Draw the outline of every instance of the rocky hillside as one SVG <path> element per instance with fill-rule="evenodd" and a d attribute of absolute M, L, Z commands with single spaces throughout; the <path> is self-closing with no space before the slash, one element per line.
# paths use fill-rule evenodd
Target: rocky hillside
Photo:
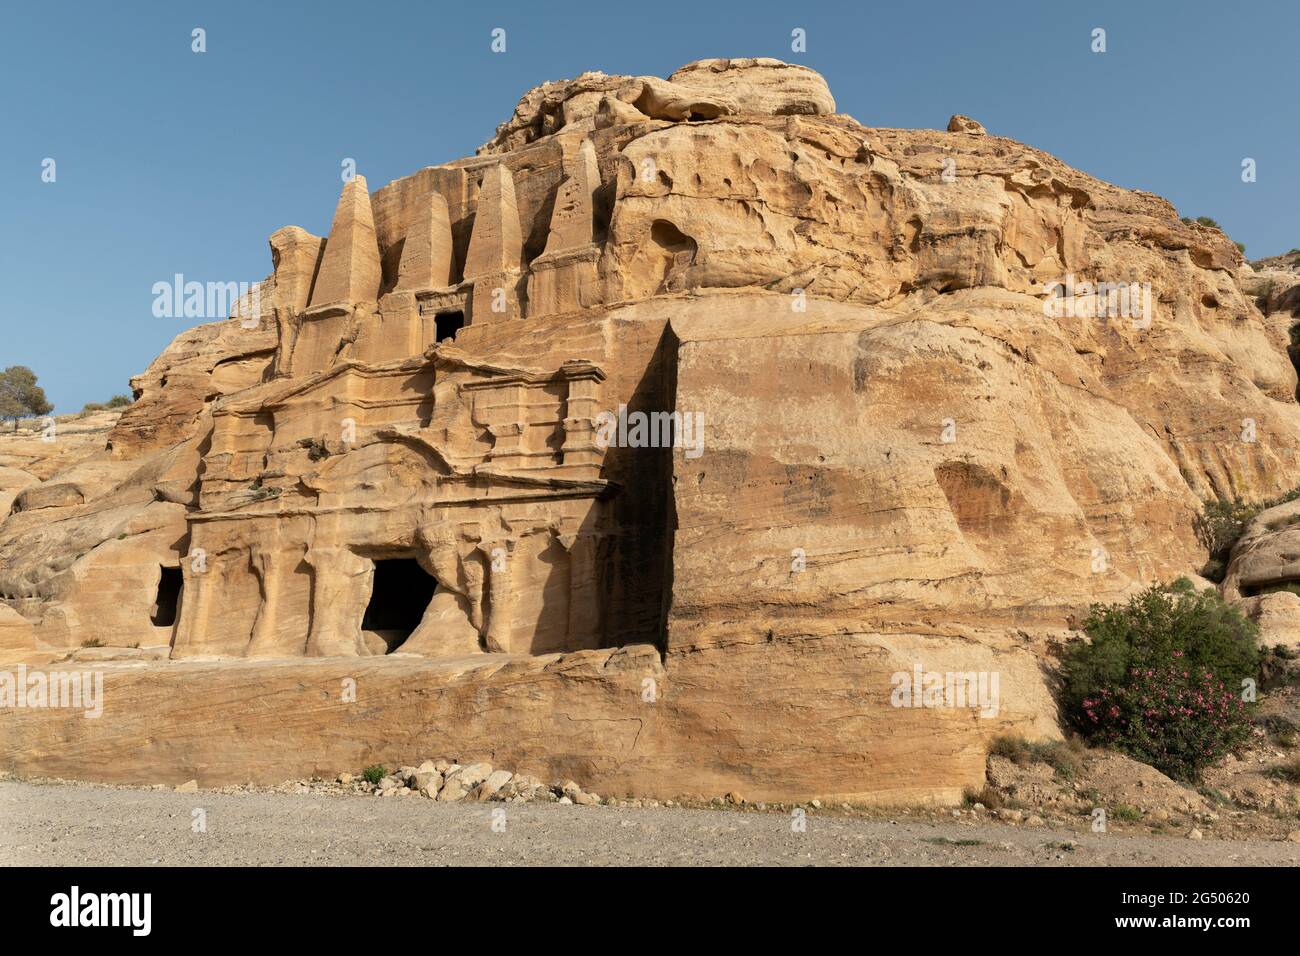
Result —
<path fill-rule="evenodd" d="M 665 78 L 589 74 L 530 90 L 476 156 L 421 170 L 371 192 L 360 176 L 344 187 L 328 239 L 289 226 L 270 236 L 273 269 L 255 314 L 186 331 L 133 385 L 139 398 L 83 464 L 49 469 L 0 525 L 0 594 L 29 629 L 22 652 L 65 655 L 88 643 L 163 648 L 168 658 L 117 677 L 124 715 L 111 739 L 89 730 L 79 750 L 57 749 L 64 731 L 50 715 L 0 716 L 0 759 L 130 777 L 145 770 L 131 747 L 163 725 L 175 774 L 241 781 L 294 766 L 305 774 L 366 762 L 409 763 L 439 734 L 439 749 L 616 790 L 946 800 L 983 781 L 987 742 L 998 734 L 1059 735 L 1049 667 L 1082 610 L 1206 566 L 1195 522 L 1206 500 L 1272 498 L 1300 485 L 1292 293 L 1248 265 L 1221 231 L 1186 221 L 1161 197 L 1104 183 L 962 116 L 925 131 L 874 128 L 840 112 L 818 73 L 770 59 L 694 62 Z M 898 704 L 898 682 L 935 673 L 996 676 L 997 701 Z M 386 703 L 340 713 L 324 684 L 364 668 Z M 253 677 L 270 697 L 254 731 L 211 702 Z M 1230 569 L 1233 582 L 1287 583 L 1291 567 L 1256 579 Z M 629 428 L 628 415 L 657 415 L 665 430 Z"/>
<path fill-rule="evenodd" d="M 1271 272 L 1279 272 L 1300 273 L 1300 249 L 1292 249 L 1290 252 L 1275 256 L 1253 260 L 1249 263 L 1255 271 L 1260 273 Z"/>

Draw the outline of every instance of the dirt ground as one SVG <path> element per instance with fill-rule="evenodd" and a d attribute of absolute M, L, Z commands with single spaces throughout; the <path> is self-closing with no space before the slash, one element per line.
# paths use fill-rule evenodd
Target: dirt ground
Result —
<path fill-rule="evenodd" d="M 546 804 L 438 803 L 415 796 L 388 800 L 328 790 L 179 793 L 171 790 L 10 781 L 0 782 L 0 865 L 493 865 L 820 865 L 1065 866 L 1300 865 L 1300 844 L 1284 840 L 1192 838 L 1116 829 L 1101 833 L 1002 821 L 983 811 L 936 811 L 929 814 L 865 815 L 832 809 L 804 808 L 801 827 L 795 810 L 651 808 Z"/>

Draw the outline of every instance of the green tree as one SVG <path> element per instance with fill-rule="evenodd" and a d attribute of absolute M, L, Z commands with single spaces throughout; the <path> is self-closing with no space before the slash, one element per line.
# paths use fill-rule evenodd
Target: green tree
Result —
<path fill-rule="evenodd" d="M 53 410 L 53 405 L 47 400 L 42 388 L 37 383 L 37 378 L 30 368 L 23 366 L 11 366 L 0 372 L 0 420 L 11 418 L 17 431 L 17 422 L 20 418 L 47 414 Z"/>

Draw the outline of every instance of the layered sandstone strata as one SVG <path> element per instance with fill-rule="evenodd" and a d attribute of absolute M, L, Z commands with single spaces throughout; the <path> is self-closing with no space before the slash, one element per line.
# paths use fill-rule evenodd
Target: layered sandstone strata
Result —
<path fill-rule="evenodd" d="M 823 80 L 807 68 L 763 60 L 702 60 L 663 79 L 592 74 L 531 90 L 478 156 L 419 171 L 370 193 L 360 176 L 344 186 L 327 240 L 290 226 L 271 236 L 273 271 L 248 315 L 186 332 L 134 383 L 138 397 L 93 460 L 100 480 L 70 496 L 68 474 L 52 473 L 0 527 L 0 591 L 42 649 L 70 651 L 91 637 L 119 647 L 166 645 L 169 662 L 107 666 L 107 722 L 48 711 L 0 712 L 0 762 L 23 771 L 119 779 L 242 780 L 337 770 L 364 760 L 409 761 L 434 748 L 583 780 L 603 793 L 742 792 L 755 798 L 953 799 L 983 777 L 983 743 L 998 732 L 1056 733 L 1047 663 L 1075 613 L 1205 563 L 1192 525 L 1203 498 L 1269 495 L 1298 484 L 1300 416 L 1285 315 L 1259 311 L 1239 252 L 1219 231 L 1183 222 L 1164 199 L 1103 183 L 959 116 L 944 131 L 871 129 L 839 113 Z M 912 674 L 997 676 L 997 701 L 896 695 Z M 346 707 L 338 687 L 350 678 L 369 691 Z"/>

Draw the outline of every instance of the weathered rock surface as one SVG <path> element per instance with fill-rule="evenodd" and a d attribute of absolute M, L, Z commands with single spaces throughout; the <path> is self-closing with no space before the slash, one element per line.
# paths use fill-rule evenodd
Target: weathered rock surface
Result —
<path fill-rule="evenodd" d="M 711 96 L 725 98 L 737 113 L 780 115 L 827 115 L 835 113 L 835 102 L 825 81 L 817 72 L 805 66 L 787 63 L 771 58 L 715 58 L 697 61 L 682 67 L 668 77 L 668 81 L 679 86 L 700 90 Z"/>
<path fill-rule="evenodd" d="M 987 131 L 983 125 L 970 117 L 955 113 L 950 119 L 947 128 L 948 132 L 958 132 L 976 135 L 986 135 Z"/>
<path fill-rule="evenodd" d="M 31 624 L 16 611 L 6 604 L 0 604 L 0 653 L 5 661 L 22 661 L 35 654 L 37 650 L 35 630 Z"/>
<path fill-rule="evenodd" d="M 0 456 L 0 485 L 19 507 L 0 524 L 0 592 L 52 656 L 93 638 L 117 646 L 170 644 L 170 661 L 105 664 L 108 722 L 55 711 L 0 711 L 0 767 L 127 780 L 169 772 L 207 784 L 421 759 L 432 741 L 442 750 L 583 781 L 599 793 L 741 792 L 749 799 L 952 800 L 983 779 L 986 740 L 1009 729 L 1039 737 L 1058 733 L 1044 672 L 1071 614 L 1205 564 L 1193 520 L 1207 497 L 1264 497 L 1300 484 L 1300 416 L 1285 313 L 1276 312 L 1222 232 L 1182 221 L 1164 199 L 1107 185 L 959 115 L 956 132 L 867 128 L 839 113 L 822 79 L 806 68 L 760 59 L 699 61 L 663 79 L 590 74 L 531 90 L 478 156 L 422 170 L 369 194 L 360 176 L 345 187 L 326 241 L 291 226 L 271 236 L 273 274 L 236 318 L 184 332 L 134 384 L 138 397 L 95 453 L 43 470 Z M 1234 595 L 1292 574 L 1287 540 L 1236 556 L 1226 586 Z M 892 693 L 926 674 L 997 677 L 996 701 Z M 489 778 L 437 767 L 460 800 Z"/>
<path fill-rule="evenodd" d="M 754 801 L 812 793 L 865 802 L 954 802 L 984 777 L 984 731 L 1051 734 L 1050 706 L 1035 659 L 1025 654 L 1018 674 L 1003 673 L 1003 710 L 972 733 L 969 710 L 892 709 L 888 699 L 889 676 L 916 658 L 942 660 L 943 643 L 922 639 L 889 641 L 861 635 L 784 641 L 774 645 L 698 651 L 663 662 L 649 645 L 537 657 L 488 655 L 455 661 L 400 656 L 302 661 L 183 661 L 157 665 L 106 663 L 95 668 L 104 675 L 104 716 L 94 720 L 72 710 L 0 710 L 0 765 L 17 773 L 122 782 L 281 783 L 287 775 L 333 777 L 337 767 L 395 766 L 422 758 L 433 742 L 456 742 L 457 752 L 491 759 L 494 766 L 526 768 L 546 779 L 574 778 L 598 793 L 631 793 L 660 798 L 738 790 Z M 953 666 L 1000 667 L 992 653 L 964 645 Z M 727 739 L 726 747 L 703 751 L 698 740 Z M 359 697 L 350 703 L 340 691 L 355 680 Z M 655 701 L 646 700 L 646 680 L 654 682 Z M 83 671 L 86 665 L 60 664 L 59 671 Z M 862 690 L 884 685 L 884 695 Z M 469 787 L 452 790 L 463 800 Z"/>

